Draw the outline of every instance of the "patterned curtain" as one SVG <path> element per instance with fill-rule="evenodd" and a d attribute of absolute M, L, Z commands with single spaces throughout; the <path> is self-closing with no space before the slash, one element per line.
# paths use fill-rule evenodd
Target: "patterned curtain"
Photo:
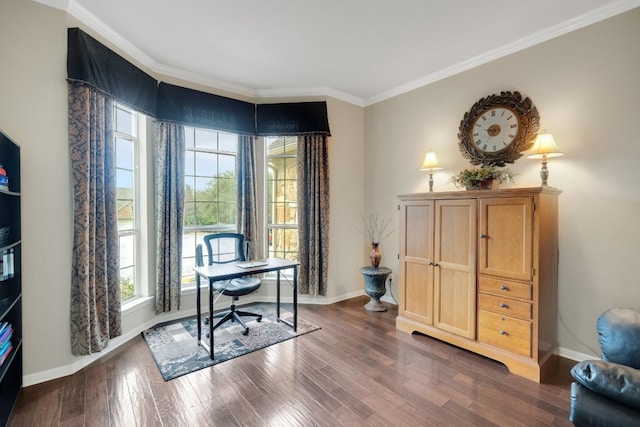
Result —
<path fill-rule="evenodd" d="M 257 253 L 261 249 L 261 245 L 257 244 L 256 240 L 258 236 L 257 230 L 256 179 L 255 137 L 240 135 L 238 141 L 237 166 L 237 198 L 238 202 L 237 217 L 238 231 L 246 236 L 244 237 L 251 242 L 250 248 L 249 259 L 262 258 L 262 255 Z"/>
<path fill-rule="evenodd" d="M 185 183 L 185 136 L 183 126 L 159 121 L 156 125 L 156 144 L 154 164 L 155 169 L 156 239 L 156 271 L 157 275 L 156 292 L 156 313 L 167 312 L 180 309 L 181 295 L 183 219 L 184 215 Z"/>
<path fill-rule="evenodd" d="M 121 335 L 121 296 L 119 278 L 119 262 L 115 176 L 115 148 L 113 132 L 113 99 L 88 86 L 69 82 L 69 138 L 73 188 L 74 216 L 72 262 L 70 322 L 71 326 L 71 349 L 73 355 L 87 355 L 103 350 L 108 344 L 110 339 Z"/>
<path fill-rule="evenodd" d="M 299 251 L 300 262 L 299 277 L 299 289 L 301 294 L 326 295 L 327 285 L 329 230 L 329 172 L 327 135 L 303 135 L 298 137 L 297 152 L 298 199 Z"/>

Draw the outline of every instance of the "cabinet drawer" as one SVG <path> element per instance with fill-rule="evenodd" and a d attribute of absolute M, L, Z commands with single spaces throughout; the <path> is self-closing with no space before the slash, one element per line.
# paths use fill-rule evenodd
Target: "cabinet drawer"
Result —
<path fill-rule="evenodd" d="M 505 297 L 481 293 L 478 296 L 478 305 L 479 309 L 491 311 L 497 313 L 520 318 L 524 320 L 531 320 L 532 306 L 531 302 L 520 301 Z"/>
<path fill-rule="evenodd" d="M 511 298 L 517 298 L 532 301 L 532 284 L 514 282 L 502 279 L 479 276 L 479 292 L 490 293 L 496 295 L 502 295 Z"/>
<path fill-rule="evenodd" d="M 478 315 L 478 341 L 527 357 L 531 357 L 531 336 L 532 326 L 530 322 L 525 321 L 493 313 L 483 310 L 479 310 Z"/>

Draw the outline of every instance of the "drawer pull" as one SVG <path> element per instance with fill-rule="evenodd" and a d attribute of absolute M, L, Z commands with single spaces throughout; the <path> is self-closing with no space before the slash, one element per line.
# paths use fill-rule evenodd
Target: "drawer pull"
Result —
<path fill-rule="evenodd" d="M 500 286 L 500 290 L 507 290 L 508 288 L 503 284 L 501 285 Z"/>
<path fill-rule="evenodd" d="M 487 236 L 484 234 L 480 234 L 479 236 L 482 240 L 482 238 L 486 238 Z"/>
<path fill-rule="evenodd" d="M 500 303 L 500 307 L 502 308 L 506 308 L 507 307 L 506 304 L 502 303 Z"/>
<path fill-rule="evenodd" d="M 499 333 L 502 335 L 506 335 L 506 332 L 504 330 L 500 330 Z"/>

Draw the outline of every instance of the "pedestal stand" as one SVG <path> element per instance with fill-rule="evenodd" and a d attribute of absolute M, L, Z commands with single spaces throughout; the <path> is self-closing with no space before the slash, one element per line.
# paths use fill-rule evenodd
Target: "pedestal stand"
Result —
<path fill-rule="evenodd" d="M 376 267 L 369 266 L 363 267 L 360 270 L 363 275 L 365 280 L 365 292 L 370 297 L 370 301 L 363 307 L 369 311 L 385 311 L 387 310 L 380 301 L 380 299 L 386 292 L 386 280 L 391 272 L 391 269 L 386 267 Z"/>

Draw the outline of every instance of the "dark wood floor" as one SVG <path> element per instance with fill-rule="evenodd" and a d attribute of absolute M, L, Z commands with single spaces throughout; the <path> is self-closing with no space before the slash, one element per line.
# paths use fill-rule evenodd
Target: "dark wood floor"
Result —
<path fill-rule="evenodd" d="M 503 365 L 430 338 L 395 331 L 395 308 L 383 313 L 370 313 L 362 308 L 368 298 L 362 297 L 327 306 L 300 306 L 300 316 L 323 329 L 167 382 L 162 379 L 142 338 L 138 337 L 72 376 L 25 388 L 14 413 L 10 426 L 370 426 L 568 426 L 570 368 L 574 362 L 561 359 L 555 376 L 542 385 L 508 373 Z"/>

